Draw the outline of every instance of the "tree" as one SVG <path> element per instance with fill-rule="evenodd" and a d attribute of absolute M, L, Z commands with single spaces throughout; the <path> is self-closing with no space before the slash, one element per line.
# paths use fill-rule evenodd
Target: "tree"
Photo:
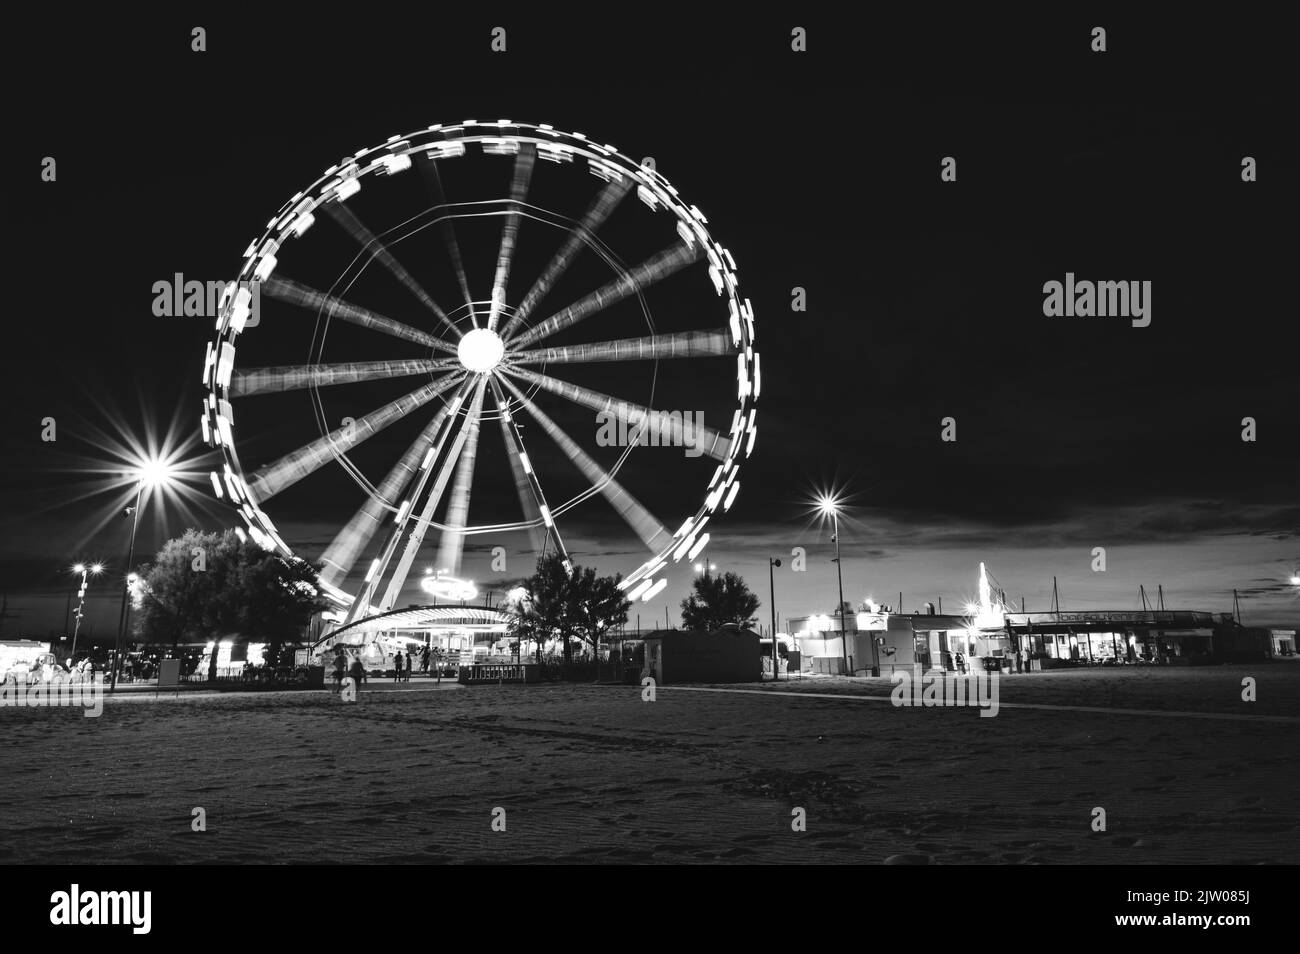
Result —
<path fill-rule="evenodd" d="M 760 601 L 749 589 L 741 577 L 733 572 L 727 572 L 721 576 L 707 573 L 696 577 L 693 584 L 693 592 L 681 602 L 683 625 L 689 630 L 700 630 L 711 633 L 729 623 L 744 627 L 751 626 L 754 622 Z"/>
<path fill-rule="evenodd" d="M 173 652 L 182 637 L 207 634 L 202 624 L 205 608 L 217 597 L 214 589 L 215 577 L 194 570 L 194 551 L 198 550 L 205 554 L 216 551 L 220 546 L 220 535 L 189 529 L 180 537 L 166 542 L 151 565 L 140 567 L 139 605 L 135 617 L 137 631 L 146 643 L 162 644 L 170 642 Z"/>
<path fill-rule="evenodd" d="M 520 583 L 524 593 L 517 607 L 517 614 L 508 625 L 509 634 L 516 639 L 535 643 L 537 660 L 541 662 L 543 645 L 547 639 L 561 638 L 565 640 L 566 660 L 568 656 L 567 644 L 571 630 L 568 607 L 569 593 L 569 575 L 562 556 L 554 554 L 539 558 L 534 574 Z"/>
<path fill-rule="evenodd" d="M 536 643 L 539 663 L 544 642 L 549 639 L 561 639 L 566 665 L 572 660 L 571 640 L 576 638 L 597 648 L 601 637 L 615 626 L 626 622 L 630 603 L 618 587 L 621 577 L 598 576 L 594 568 L 573 567 L 571 573 L 561 556 L 554 554 L 539 559 L 535 572 L 521 584 L 526 595 L 519 601 L 518 614 L 507 626 L 512 638 Z"/>
<path fill-rule="evenodd" d="M 571 590 L 570 609 L 574 623 L 574 634 L 592 647 L 593 657 L 597 657 L 600 639 L 613 628 L 626 623 L 631 603 L 618 586 L 622 576 L 598 576 L 593 568 L 575 568 L 570 583 Z"/>
<path fill-rule="evenodd" d="M 256 634 L 268 643 L 264 655 L 269 666 L 274 666 L 283 652 L 285 643 L 295 641 L 313 614 L 326 608 L 328 604 L 319 590 L 318 575 L 320 567 L 295 558 L 288 558 L 256 548 L 248 547 L 244 555 L 254 557 L 241 562 L 238 577 L 238 591 L 240 599 L 237 615 L 240 630 L 248 635 Z"/>
<path fill-rule="evenodd" d="M 173 649 L 183 635 L 214 643 L 219 636 L 236 630 L 247 639 L 259 637 L 268 641 L 268 658 L 277 658 L 285 642 L 295 638 L 313 614 L 327 606 L 317 584 L 318 567 L 294 558 L 285 558 L 239 538 L 233 530 L 214 534 L 191 530 L 165 544 L 152 565 L 142 568 L 140 630 L 146 639 L 171 638 Z M 209 661 L 208 680 L 215 680 L 218 655 L 215 645 Z"/>

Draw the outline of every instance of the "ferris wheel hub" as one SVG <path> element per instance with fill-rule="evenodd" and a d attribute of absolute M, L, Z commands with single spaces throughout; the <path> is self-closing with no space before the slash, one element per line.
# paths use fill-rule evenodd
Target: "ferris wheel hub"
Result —
<path fill-rule="evenodd" d="M 457 350 L 459 361 L 466 370 L 475 373 L 491 372 L 500 362 L 505 352 L 504 342 L 496 332 L 488 328 L 480 327 L 470 331 L 461 338 Z"/>

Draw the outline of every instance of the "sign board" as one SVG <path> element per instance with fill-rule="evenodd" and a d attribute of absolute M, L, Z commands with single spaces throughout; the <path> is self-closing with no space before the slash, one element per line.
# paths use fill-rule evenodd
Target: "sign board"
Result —
<path fill-rule="evenodd" d="M 158 688 L 178 688 L 180 683 L 180 675 L 181 659 L 164 659 L 159 662 Z"/>

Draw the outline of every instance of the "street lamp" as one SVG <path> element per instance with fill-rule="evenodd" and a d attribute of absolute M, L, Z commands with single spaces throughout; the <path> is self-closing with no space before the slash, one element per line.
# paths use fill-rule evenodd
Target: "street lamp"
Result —
<path fill-rule="evenodd" d="M 837 566 L 837 575 L 839 590 L 839 614 L 841 626 L 841 638 L 846 674 L 852 676 L 847 651 L 847 636 L 844 617 L 844 605 L 842 579 L 842 566 L 840 558 L 840 545 L 838 527 L 838 518 L 841 507 L 840 500 L 832 495 L 823 494 L 817 498 L 817 508 L 823 517 L 830 516 L 833 522 L 833 540 L 836 545 L 836 556 L 833 561 Z"/>
<path fill-rule="evenodd" d="M 175 472 L 167 462 L 158 458 L 152 458 L 141 463 L 134 472 L 136 479 L 136 497 L 134 506 L 125 508 L 123 516 L 133 516 L 126 567 L 128 572 L 123 591 L 110 685 L 110 691 L 115 691 L 117 678 L 121 663 L 121 647 L 123 635 L 129 616 L 130 588 L 137 578 L 130 570 L 134 559 L 134 552 L 142 499 L 144 491 L 170 486 L 174 482 Z"/>
<path fill-rule="evenodd" d="M 73 567 L 73 573 L 81 573 L 81 585 L 78 593 L 79 603 L 75 617 L 74 634 L 70 651 L 69 659 L 75 661 L 76 646 L 80 623 L 83 617 L 83 613 L 88 584 L 87 575 L 99 576 L 104 570 L 103 563 L 96 563 L 89 566 L 79 563 Z"/>
<path fill-rule="evenodd" d="M 772 626 L 771 630 L 772 638 L 772 657 L 774 681 L 779 678 L 779 658 L 776 629 L 775 601 L 774 592 L 774 568 L 782 565 L 781 559 L 769 557 L 770 606 Z"/>

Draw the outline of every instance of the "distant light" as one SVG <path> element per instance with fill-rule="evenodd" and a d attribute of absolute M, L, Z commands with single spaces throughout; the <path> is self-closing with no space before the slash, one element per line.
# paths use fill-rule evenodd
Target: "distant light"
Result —
<path fill-rule="evenodd" d="M 968 614 L 973 615 L 979 613 L 979 608 L 976 604 L 972 603 L 967 603 L 965 609 Z"/>
<path fill-rule="evenodd" d="M 702 563 L 695 563 L 694 568 L 695 572 L 700 573 L 698 572 L 703 572 L 704 567 Z"/>
<path fill-rule="evenodd" d="M 92 575 L 96 575 L 101 574 L 104 570 L 104 565 L 101 563 L 97 563 L 90 566 L 90 571 Z"/>
<path fill-rule="evenodd" d="M 86 572 L 86 568 L 84 564 L 79 563 L 74 565 L 72 569 L 74 573 L 82 573 Z"/>
<path fill-rule="evenodd" d="M 1290 584 L 1296 586 L 1300 586 L 1300 575 L 1293 575 L 1290 579 Z"/>

